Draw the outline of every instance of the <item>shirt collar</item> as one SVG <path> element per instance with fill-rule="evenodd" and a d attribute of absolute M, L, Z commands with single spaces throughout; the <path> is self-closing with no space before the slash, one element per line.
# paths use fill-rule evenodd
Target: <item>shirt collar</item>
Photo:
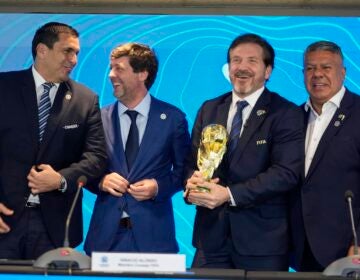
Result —
<path fill-rule="evenodd" d="M 232 107 L 236 107 L 236 103 L 239 101 L 243 101 L 243 100 L 247 101 L 251 108 L 253 108 L 254 107 L 256 103 L 263 91 L 264 91 L 265 87 L 264 86 L 262 87 L 251 94 L 247 96 L 243 99 L 242 99 L 237 95 L 236 95 L 233 90 L 232 95 Z"/>
<path fill-rule="evenodd" d="M 343 85 L 340 90 L 329 100 L 323 104 L 323 106 L 327 106 L 327 104 L 332 104 L 339 108 L 340 106 L 341 101 L 345 93 L 345 88 Z M 310 97 L 309 97 L 304 106 L 305 111 L 308 112 L 310 108 L 313 112 L 316 112 L 313 107 L 311 103 L 311 101 Z"/>
<path fill-rule="evenodd" d="M 147 93 L 140 103 L 134 108 L 130 110 L 132 110 L 137 111 L 139 114 L 145 117 L 147 117 L 149 113 L 150 109 L 151 99 L 151 97 L 149 93 Z M 125 112 L 130 109 L 128 108 L 123 104 L 119 101 L 118 100 L 119 115 L 121 115 L 125 113 Z"/>
<path fill-rule="evenodd" d="M 34 78 L 36 89 L 39 89 L 41 86 L 41 91 L 43 87 L 42 85 L 47 82 L 35 68 L 33 64 L 32 67 L 32 73 Z M 60 83 L 52 83 L 54 84 L 56 89 L 58 89 Z"/>

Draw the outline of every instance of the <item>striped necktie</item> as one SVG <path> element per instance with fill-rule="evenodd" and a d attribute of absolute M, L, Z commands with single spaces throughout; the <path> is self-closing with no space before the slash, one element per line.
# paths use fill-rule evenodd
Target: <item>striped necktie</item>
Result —
<path fill-rule="evenodd" d="M 49 95 L 50 89 L 55 85 L 52 83 L 48 83 L 48 82 L 43 84 L 44 91 L 40 98 L 40 100 L 38 108 L 39 130 L 39 140 L 41 143 L 44 134 L 51 107 L 51 103 Z"/>
<path fill-rule="evenodd" d="M 248 101 L 239 101 L 236 103 L 237 107 L 237 111 L 233 118 L 229 139 L 229 144 L 228 151 L 230 155 L 234 152 L 237 146 L 242 126 L 243 123 L 242 114 L 243 109 L 248 105 Z"/>

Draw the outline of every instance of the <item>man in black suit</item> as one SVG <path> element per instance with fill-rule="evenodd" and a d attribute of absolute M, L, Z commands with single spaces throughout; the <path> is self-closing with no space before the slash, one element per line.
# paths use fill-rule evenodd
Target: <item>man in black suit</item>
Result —
<path fill-rule="evenodd" d="M 306 121 L 305 162 L 302 186 L 293 197 L 291 216 L 295 258 L 294 268 L 303 271 L 321 271 L 338 258 L 353 254 L 354 249 L 349 210 L 344 195 L 347 190 L 351 190 L 354 195 L 353 203 L 355 224 L 358 236 L 360 232 L 360 132 L 359 126 L 360 114 L 360 97 L 346 89 L 343 84 L 345 79 L 346 70 L 343 63 L 343 55 L 339 46 L 332 42 L 326 41 L 318 41 L 308 46 L 304 54 L 304 79 L 306 88 L 310 96 L 308 101 L 302 106 Z"/>
<path fill-rule="evenodd" d="M 187 200 L 197 206 L 193 238 L 193 245 L 197 248 L 192 267 L 219 268 L 238 268 L 250 270 L 288 270 L 288 246 L 289 240 L 287 208 L 288 204 L 287 193 L 297 185 L 303 156 L 303 123 L 300 110 L 294 105 L 277 94 L 268 90 L 265 85 L 271 74 L 274 67 L 274 50 L 266 40 L 254 34 L 245 34 L 236 38 L 229 47 L 228 54 L 229 73 L 233 88 L 232 91 L 212 100 L 205 102 L 199 110 L 192 134 L 192 152 L 188 164 L 190 177 L 187 181 L 186 192 Z M 222 124 L 229 133 L 229 144 L 223 160 L 210 182 L 206 181 L 197 169 L 196 160 L 200 137 L 202 129 L 209 124 Z M 207 187 L 211 192 L 201 192 L 196 189 L 197 185 Z M 241 123 L 239 131 L 234 134 L 237 125 L 236 120 Z M 246 104 L 240 109 L 237 104 Z"/>
<path fill-rule="evenodd" d="M 47 251 L 63 245 L 65 221 L 77 188 L 77 180 L 82 174 L 90 180 L 101 175 L 106 165 L 106 156 L 104 136 L 97 97 L 92 91 L 70 79 L 69 75 L 76 64 L 79 50 L 79 35 L 76 30 L 65 24 L 53 22 L 46 24 L 37 30 L 32 42 L 33 66 L 28 70 L 0 73 L 0 241 L 0 258 L 17 259 L 33 259 Z M 80 197 L 75 208 L 70 227 L 69 239 L 71 248 L 82 242 L 82 206 Z"/>

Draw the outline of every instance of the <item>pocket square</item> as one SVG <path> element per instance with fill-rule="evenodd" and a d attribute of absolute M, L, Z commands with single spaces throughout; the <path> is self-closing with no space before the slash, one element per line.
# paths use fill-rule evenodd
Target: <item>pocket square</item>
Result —
<path fill-rule="evenodd" d="M 67 125 L 63 126 L 63 129 L 67 130 L 70 129 L 75 129 L 79 127 L 79 125 L 77 124 L 70 124 L 72 125 Z"/>
<path fill-rule="evenodd" d="M 258 140 L 256 141 L 256 145 L 262 145 L 267 144 L 267 141 L 264 139 L 260 140 Z"/>

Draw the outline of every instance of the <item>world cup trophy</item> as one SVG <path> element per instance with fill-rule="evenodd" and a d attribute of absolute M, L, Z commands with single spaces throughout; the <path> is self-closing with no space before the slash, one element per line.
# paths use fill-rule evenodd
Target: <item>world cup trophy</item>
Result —
<path fill-rule="evenodd" d="M 217 124 L 210 124 L 203 128 L 201 135 L 200 144 L 198 149 L 197 160 L 197 165 L 205 180 L 210 181 L 212 177 L 214 172 L 219 166 L 226 151 L 226 147 L 228 139 L 228 135 L 227 131 L 224 126 Z M 197 186 L 197 190 L 201 192 L 211 192 L 208 188 L 201 186 Z"/>

